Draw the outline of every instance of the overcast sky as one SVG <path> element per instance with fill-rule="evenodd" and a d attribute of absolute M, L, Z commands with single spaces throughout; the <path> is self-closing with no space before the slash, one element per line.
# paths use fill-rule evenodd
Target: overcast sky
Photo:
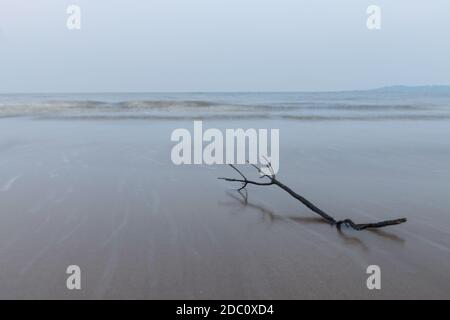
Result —
<path fill-rule="evenodd" d="M 308 0 L 70 0 L 0 0 L 0 92 L 93 92 L 176 91 L 303 91 L 361 89 L 398 84 L 450 84 L 450 0 L 372 0 Z M 369 31 L 366 26 L 366 9 L 371 4 L 378 4 L 382 10 L 382 29 L 377 31 Z M 67 8 L 71 3 L 81 6 L 81 31 L 69 31 L 66 26 Z"/>

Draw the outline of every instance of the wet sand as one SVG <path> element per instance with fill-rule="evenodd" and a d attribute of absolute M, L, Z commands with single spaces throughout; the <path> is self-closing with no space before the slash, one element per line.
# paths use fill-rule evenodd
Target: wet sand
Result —
<path fill-rule="evenodd" d="M 220 176 L 235 176 L 227 166 L 174 166 L 170 160 L 170 132 L 179 127 L 192 128 L 192 121 L 82 120 L 37 120 L 21 118 L 0 118 L 0 298 L 124 299 L 349 299 L 450 298 L 450 123 L 446 121 L 302 121 L 288 120 L 226 121 L 212 120 L 204 122 L 205 127 L 268 127 L 281 128 L 280 166 L 279 179 L 337 218 L 351 218 L 360 223 L 407 216 L 408 223 L 375 231 L 358 232 L 344 228 L 340 232 L 326 224 L 284 192 L 274 187 L 248 187 L 249 203 L 245 206 L 228 183 L 215 179 Z M 66 267 L 73 264 L 80 265 L 82 273 L 82 291 L 66 290 Z M 380 265 L 382 273 L 382 290 L 368 290 L 366 268 L 373 264 Z"/>

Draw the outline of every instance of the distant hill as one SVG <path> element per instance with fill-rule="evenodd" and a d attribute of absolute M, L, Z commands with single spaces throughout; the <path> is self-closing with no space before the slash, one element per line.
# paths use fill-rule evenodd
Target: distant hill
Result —
<path fill-rule="evenodd" d="M 415 92 L 426 93 L 450 93 L 450 85 L 436 85 L 416 86 L 396 85 L 394 86 L 388 86 L 375 89 L 368 91 L 385 92 L 400 92 L 411 93 Z"/>

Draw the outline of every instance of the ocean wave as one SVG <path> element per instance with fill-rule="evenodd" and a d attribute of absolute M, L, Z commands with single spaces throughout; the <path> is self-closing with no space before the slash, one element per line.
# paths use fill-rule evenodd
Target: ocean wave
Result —
<path fill-rule="evenodd" d="M 279 118 L 297 120 L 350 120 L 381 119 L 438 119 L 449 118 L 450 108 L 435 107 L 430 104 L 414 105 L 416 104 L 348 103 L 325 101 L 315 101 L 309 102 L 305 101 L 285 103 L 260 104 L 250 103 L 236 103 L 201 100 L 131 100 L 110 102 L 97 100 L 47 100 L 43 101 L 0 101 L 0 117 L 18 117 L 22 116 L 46 118 L 95 119 L 170 119 L 215 118 L 219 119 L 252 118 Z"/>
<path fill-rule="evenodd" d="M 158 110 L 183 109 L 191 109 L 210 108 L 219 105 L 218 103 L 206 101 L 184 101 L 152 100 L 136 100 L 116 102 L 109 102 L 90 100 L 67 100 L 65 101 L 53 100 L 48 101 L 4 102 L 0 102 L 0 114 L 8 113 L 25 114 L 54 113 L 68 111 L 80 111 L 89 110 L 94 111 L 98 110 L 115 112 L 135 110 Z M 224 108 L 236 108 L 236 106 L 230 105 L 223 105 Z"/>
<path fill-rule="evenodd" d="M 410 115 L 406 114 L 386 115 L 324 115 L 310 115 L 306 114 L 302 115 L 277 114 L 257 113 L 238 114 L 230 113 L 193 114 L 173 114 L 169 113 L 153 114 L 113 113 L 111 114 L 82 114 L 48 115 L 43 115 L 35 118 L 38 119 L 77 120 L 190 120 L 246 120 L 280 120 L 303 121 L 394 121 L 429 121 L 450 120 L 450 114 L 414 114 Z"/>
<path fill-rule="evenodd" d="M 157 108 L 157 109 L 180 108 L 207 108 L 219 105 L 214 102 L 197 100 L 191 101 L 164 100 L 136 100 L 134 101 L 125 101 L 117 103 L 118 106 L 125 108 L 129 108 L 133 109 L 134 108 L 143 109 L 148 108 L 153 109 Z"/>

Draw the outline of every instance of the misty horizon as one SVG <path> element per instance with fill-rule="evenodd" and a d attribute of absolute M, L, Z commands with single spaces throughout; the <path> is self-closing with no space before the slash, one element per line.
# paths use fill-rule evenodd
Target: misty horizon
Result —
<path fill-rule="evenodd" d="M 400 0 L 395 2 L 384 0 L 376 2 L 381 9 L 381 30 L 368 30 L 366 25 L 368 1 L 346 0 L 344 5 L 324 0 L 311 2 L 283 0 L 275 2 L 267 0 L 236 1 L 176 0 L 169 1 L 155 0 L 147 2 L 137 1 L 75 1 L 81 10 L 81 30 L 67 30 L 66 21 L 69 16 L 66 11 L 71 2 L 65 1 L 56 4 L 50 0 L 30 2 L 25 0 L 2 0 L 0 14 L 0 91 L 5 93 L 134 92 L 320 92 L 366 90 L 393 84 L 450 84 L 449 44 L 442 40 L 442 31 L 450 29 L 449 15 L 450 3 L 442 1 L 425 2 Z"/>
<path fill-rule="evenodd" d="M 396 85 L 389 85 L 377 87 L 362 89 L 332 90 L 317 90 L 309 91 L 299 90 L 287 91 L 277 90 L 233 91 L 208 91 L 204 90 L 196 91 L 129 91 L 70 91 L 28 92 L 0 92 L 0 95 L 47 95 L 80 94 L 189 94 L 187 93 L 196 94 L 207 94 L 222 93 L 226 94 L 229 93 L 234 94 L 247 93 L 251 94 L 266 93 L 279 94 L 288 93 L 302 93 L 306 94 L 311 93 L 334 93 L 357 92 L 367 92 L 385 90 L 412 90 L 410 91 L 419 90 L 450 90 L 450 84 L 436 84 L 414 85 L 407 85 L 400 84 Z"/>

